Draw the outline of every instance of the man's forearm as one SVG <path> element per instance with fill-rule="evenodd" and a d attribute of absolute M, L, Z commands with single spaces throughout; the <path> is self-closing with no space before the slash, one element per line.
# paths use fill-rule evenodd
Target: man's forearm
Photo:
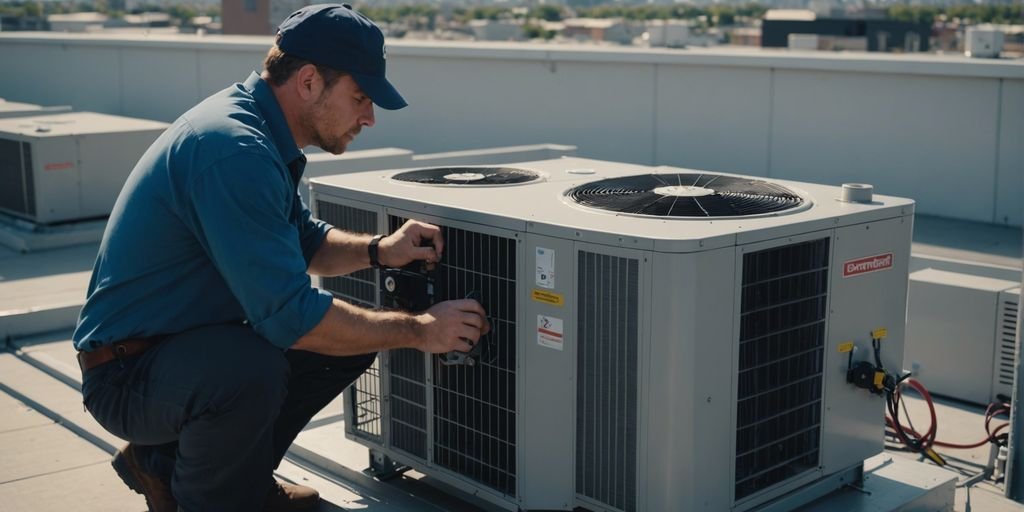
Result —
<path fill-rule="evenodd" d="M 421 340 L 421 327 L 415 316 L 406 313 L 373 311 L 354 306 L 338 299 L 334 299 L 333 303 L 318 325 L 297 341 L 291 348 L 310 351 L 327 355 L 338 356 L 363 354 L 399 348 L 418 348 Z"/>
<path fill-rule="evenodd" d="M 337 228 L 329 230 L 320 247 L 314 255 L 307 270 L 310 274 L 324 276 L 332 276 L 345 275 L 369 267 L 369 259 L 367 248 L 372 235 L 350 233 Z"/>

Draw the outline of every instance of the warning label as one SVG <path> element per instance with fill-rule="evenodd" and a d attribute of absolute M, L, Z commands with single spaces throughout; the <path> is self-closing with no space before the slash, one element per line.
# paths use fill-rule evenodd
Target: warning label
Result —
<path fill-rule="evenodd" d="M 886 270 L 892 268 L 894 260 L 894 254 L 890 252 L 884 254 L 856 259 L 848 261 L 843 264 L 843 277 L 846 278 L 868 273 Z"/>
<path fill-rule="evenodd" d="M 540 302 L 553 305 L 562 306 L 564 305 L 564 298 L 562 294 L 535 289 L 532 292 L 531 296 L 534 301 Z"/>
<path fill-rule="evenodd" d="M 563 320 L 559 318 L 543 315 L 538 315 L 537 337 L 539 345 L 559 350 L 563 350 Z"/>

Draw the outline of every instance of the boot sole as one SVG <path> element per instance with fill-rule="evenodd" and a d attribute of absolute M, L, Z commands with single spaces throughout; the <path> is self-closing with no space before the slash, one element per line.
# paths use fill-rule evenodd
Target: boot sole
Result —
<path fill-rule="evenodd" d="M 149 512 L 155 512 L 156 510 L 149 496 L 144 492 L 143 488 L 134 475 L 134 471 L 126 455 L 122 452 L 118 452 L 111 462 L 111 464 L 116 473 L 127 486 L 133 491 L 141 495 L 145 498 L 146 504 Z"/>

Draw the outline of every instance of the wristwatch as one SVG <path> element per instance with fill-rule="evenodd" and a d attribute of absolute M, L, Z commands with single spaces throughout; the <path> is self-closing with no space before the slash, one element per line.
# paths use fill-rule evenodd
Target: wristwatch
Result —
<path fill-rule="evenodd" d="M 379 242 L 387 235 L 378 234 L 371 239 L 368 245 L 368 251 L 370 266 L 375 269 L 379 269 L 381 266 L 379 259 Z"/>

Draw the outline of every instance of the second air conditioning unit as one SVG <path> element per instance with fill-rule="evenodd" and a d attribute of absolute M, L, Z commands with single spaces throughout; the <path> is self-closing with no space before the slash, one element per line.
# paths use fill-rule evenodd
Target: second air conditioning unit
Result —
<path fill-rule="evenodd" d="M 493 332 L 482 339 L 472 365 L 445 365 L 441 357 L 403 349 L 381 354 L 375 369 L 358 380 L 346 395 L 346 436 L 392 459 L 508 509 L 679 510 L 748 510 L 765 506 L 794 507 L 857 478 L 863 460 L 883 451 L 883 399 L 845 381 L 850 361 L 870 360 L 871 331 L 888 329 L 881 353 L 884 365 L 895 373 L 901 368 L 913 202 L 883 195 L 863 202 L 842 202 L 839 188 L 698 171 L 569 158 L 489 168 L 473 167 L 359 173 L 312 180 L 315 215 L 343 229 L 388 233 L 410 217 L 441 225 L 446 239 L 445 255 L 430 279 L 436 300 L 477 296 L 487 309 Z M 322 285 L 344 299 L 373 308 L 382 302 L 378 271 L 365 270 L 350 276 L 324 279 Z"/>
<path fill-rule="evenodd" d="M 1020 290 L 1019 282 L 963 274 L 928 268 L 912 273 L 910 279 L 907 338 L 905 349 L 906 365 L 914 370 L 917 378 L 933 393 L 983 405 L 996 401 L 1006 401 L 1013 395 L 1013 379 L 1016 354 L 1015 339 Z"/>
<path fill-rule="evenodd" d="M 105 217 L 109 215 L 119 192 L 138 159 L 168 125 L 160 122 L 87 112 L 77 112 L 40 116 L 0 119 L 0 184 L 0 212 L 40 224 L 49 224 Z"/>

